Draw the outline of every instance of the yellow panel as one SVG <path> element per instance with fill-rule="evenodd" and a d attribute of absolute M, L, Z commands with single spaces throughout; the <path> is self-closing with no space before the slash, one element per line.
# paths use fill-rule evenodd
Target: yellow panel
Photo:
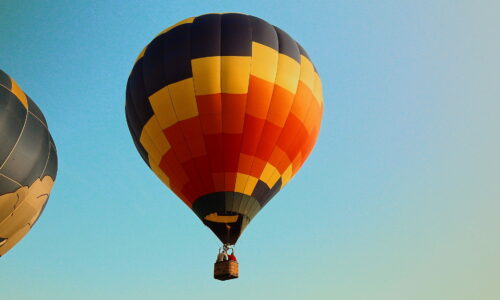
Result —
<path fill-rule="evenodd" d="M 272 188 L 276 182 L 277 182 L 280 177 L 280 173 L 279 172 L 274 166 L 269 163 L 267 163 L 260 177 L 261 180 L 268 185 L 269 188 Z"/>
<path fill-rule="evenodd" d="M 152 107 L 153 111 L 157 118 L 162 129 L 165 129 L 171 126 L 177 122 L 177 117 L 174 110 L 172 103 L 168 86 L 166 86 L 155 93 L 148 98 Z"/>
<path fill-rule="evenodd" d="M 195 59 L 191 60 L 192 70 L 196 95 L 202 95 L 217 94 L 221 93 L 221 56 L 213 56 L 211 57 L 207 57 Z"/>
<path fill-rule="evenodd" d="M 153 160 L 158 162 L 160 161 L 162 156 L 163 156 L 157 148 L 152 139 L 149 135 L 144 129 L 141 134 L 140 141 L 140 142 L 145 149 L 148 153 L 148 156 Z"/>
<path fill-rule="evenodd" d="M 248 179 L 247 184 L 246 182 L 245 188 L 243 192 L 243 194 L 250 195 L 252 194 L 254 190 L 257 183 L 258 183 L 258 179 L 252 176 L 249 176 Z"/>
<path fill-rule="evenodd" d="M 288 56 L 283 54 L 279 54 L 278 67 L 278 71 L 277 71 L 275 83 L 280 86 L 294 94 L 295 94 L 298 85 L 298 81 L 300 76 L 300 64 L 296 61 Z"/>
<path fill-rule="evenodd" d="M 235 192 L 239 192 L 247 195 L 251 195 L 258 181 L 258 179 L 252 176 L 245 174 L 241 173 L 237 173 L 235 188 Z"/>
<path fill-rule="evenodd" d="M 316 72 L 315 75 L 315 80 L 313 94 L 316 100 L 319 102 L 320 106 L 322 106 L 323 102 L 322 89 L 322 85 L 321 80 L 318 74 Z"/>
<path fill-rule="evenodd" d="M 147 133 L 153 145 L 150 146 L 157 148 L 156 149 L 160 158 L 155 161 L 159 162 L 163 156 L 170 148 L 170 144 L 165 136 L 157 118 L 154 114 L 144 126 L 141 134 L 141 138 L 144 133 Z"/>
<path fill-rule="evenodd" d="M 151 169 L 160 179 L 167 187 L 170 187 L 170 182 L 169 178 L 158 165 L 159 163 L 160 162 L 156 162 L 151 159 L 149 161 Z"/>
<path fill-rule="evenodd" d="M 278 52 L 270 47 L 263 45 L 259 43 L 253 42 L 252 45 L 252 53 L 251 70 L 251 74 L 264 80 L 274 83 L 276 76 L 278 60 Z"/>
<path fill-rule="evenodd" d="M 181 24 L 193 23 L 195 17 L 190 17 L 175 24 L 167 28 L 159 33 L 155 38 L 169 31 L 178 26 L 183 25 Z"/>
<path fill-rule="evenodd" d="M 237 94 L 246 94 L 248 91 L 250 68 L 251 57 L 237 56 L 221 56 L 221 87 L 222 93 Z"/>
<path fill-rule="evenodd" d="M 220 216 L 216 213 L 213 213 L 208 215 L 203 219 L 210 221 L 220 223 L 233 223 L 237 221 L 238 217 L 238 215 L 230 216 Z"/>
<path fill-rule="evenodd" d="M 293 175 L 292 166 L 292 164 L 290 164 L 288 168 L 285 171 L 282 176 L 282 187 L 284 187 L 291 179 Z"/>
<path fill-rule="evenodd" d="M 30 231 L 31 227 L 32 226 L 26 225 L 17 231 L 12 235 L 5 238 L 8 238 L 6 242 L 1 245 L 0 246 L 0 256 L 2 256 L 6 253 L 13 247 Z"/>
<path fill-rule="evenodd" d="M 12 88 L 11 86 L 11 91 L 19 100 L 22 103 L 25 108 L 28 108 L 28 102 L 27 98 L 25 94 L 17 83 L 11 78 Z"/>
<path fill-rule="evenodd" d="M 316 74 L 314 70 L 314 67 L 310 60 L 306 57 L 302 55 L 301 56 L 301 61 L 300 80 L 312 91 L 314 91 L 315 76 Z"/>
<path fill-rule="evenodd" d="M 194 92 L 194 85 L 193 78 L 189 78 L 184 80 L 168 85 L 169 90 L 172 101 L 173 107 L 178 120 L 180 121 L 188 119 L 197 116 L 198 112 L 196 98 Z"/>

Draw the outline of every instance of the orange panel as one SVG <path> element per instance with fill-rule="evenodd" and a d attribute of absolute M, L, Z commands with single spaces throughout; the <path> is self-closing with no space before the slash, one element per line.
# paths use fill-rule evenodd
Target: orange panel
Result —
<path fill-rule="evenodd" d="M 321 117 L 322 109 L 320 105 L 317 101 L 311 101 L 311 106 L 307 115 L 303 122 L 305 127 L 308 132 L 311 132 L 313 127 L 317 124 L 321 122 Z"/>
<path fill-rule="evenodd" d="M 248 175 L 253 163 L 254 157 L 243 153 L 240 153 L 239 159 L 238 170 L 239 173 L 246 174 Z"/>
<path fill-rule="evenodd" d="M 249 85 L 248 98 L 247 102 L 246 113 L 252 116 L 257 118 L 266 119 L 273 92 L 274 84 L 256 77 L 254 76 L 250 76 L 250 81 Z"/>
<path fill-rule="evenodd" d="M 254 157 L 252 163 L 251 170 L 250 168 L 249 175 L 250 175 L 254 177 L 259 178 L 263 171 L 267 163 L 267 161 L 265 161 L 257 157 Z"/>
<path fill-rule="evenodd" d="M 287 90 L 275 84 L 275 86 L 273 94 L 267 117 L 267 120 L 279 127 L 282 127 L 284 124 L 290 111 L 294 99 L 294 95 Z"/>
<path fill-rule="evenodd" d="M 299 83 L 294 102 L 291 108 L 290 112 L 296 116 L 300 120 L 306 119 L 305 118 L 311 104 L 314 100 L 312 92 L 303 82 L 299 81 Z"/>
<path fill-rule="evenodd" d="M 299 153 L 292 162 L 292 165 L 293 175 L 295 175 L 302 164 L 303 162 L 302 155 Z"/>
<path fill-rule="evenodd" d="M 276 167 L 280 174 L 283 174 L 290 164 L 291 162 L 286 153 L 280 148 L 276 146 L 273 150 L 273 151 L 269 160 L 269 161 L 272 165 Z"/>

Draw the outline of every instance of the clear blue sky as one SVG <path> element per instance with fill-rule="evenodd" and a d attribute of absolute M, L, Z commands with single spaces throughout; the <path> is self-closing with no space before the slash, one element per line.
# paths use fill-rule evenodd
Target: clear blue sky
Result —
<path fill-rule="evenodd" d="M 1 0 L 0 5 L 0 67 L 13 77 L 43 110 L 59 152 L 59 175 L 45 212 L 29 235 L 0 261 L 0 299 L 257 299 L 500 299 L 500 247 L 500 187 L 500 104 L 499 100 L 500 40 L 499 5 L 494 1 L 104 1 L 53 1 Z M 301 171 L 251 223 L 237 245 L 241 279 L 220 283 L 211 278 L 218 240 L 171 191 L 167 190 L 142 161 L 134 147 L 125 122 L 124 103 L 126 80 L 137 54 L 158 32 L 182 19 L 210 12 L 241 12 L 258 16 L 284 29 L 307 49 L 323 79 L 325 106 L 323 125 L 317 146 Z"/>

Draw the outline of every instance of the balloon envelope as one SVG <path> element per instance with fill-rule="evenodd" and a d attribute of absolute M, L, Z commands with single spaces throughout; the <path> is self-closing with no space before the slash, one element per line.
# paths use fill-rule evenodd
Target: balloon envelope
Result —
<path fill-rule="evenodd" d="M 224 244 L 234 244 L 250 221 L 266 204 L 298 171 L 312 150 L 319 132 L 323 108 L 321 80 L 313 64 L 304 49 L 285 32 L 256 17 L 231 13 L 227 14 L 210 14 L 186 19 L 164 30 L 146 46 L 137 59 L 128 80 L 126 95 L 126 116 L 129 128 L 137 149 L 147 164 L 166 185 L 193 210 Z"/>
<path fill-rule="evenodd" d="M 57 155 L 55 146 L 47 127 L 46 121 L 42 113 L 35 103 L 24 93 L 16 82 L 0 69 L 0 256 L 6 253 L 25 236 L 38 219 L 46 204 L 57 173 Z"/>

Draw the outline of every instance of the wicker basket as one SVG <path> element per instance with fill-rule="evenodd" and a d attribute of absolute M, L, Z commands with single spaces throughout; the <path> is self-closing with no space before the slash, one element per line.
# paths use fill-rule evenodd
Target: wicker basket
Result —
<path fill-rule="evenodd" d="M 238 262 L 230 260 L 226 261 L 216 262 L 214 265 L 214 278 L 223 281 L 237 278 L 239 277 Z"/>

